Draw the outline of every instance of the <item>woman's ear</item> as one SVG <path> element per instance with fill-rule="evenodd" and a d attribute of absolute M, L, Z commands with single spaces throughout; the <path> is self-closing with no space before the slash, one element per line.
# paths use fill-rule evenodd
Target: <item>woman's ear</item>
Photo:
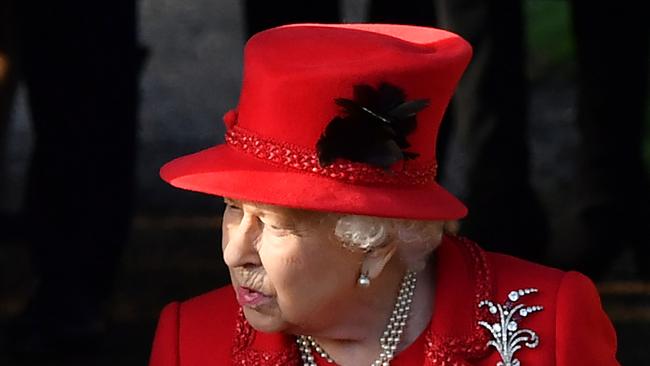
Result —
<path fill-rule="evenodd" d="M 377 278 L 391 259 L 397 250 L 397 245 L 394 241 L 379 248 L 374 249 L 366 254 L 360 270 L 371 279 Z"/>

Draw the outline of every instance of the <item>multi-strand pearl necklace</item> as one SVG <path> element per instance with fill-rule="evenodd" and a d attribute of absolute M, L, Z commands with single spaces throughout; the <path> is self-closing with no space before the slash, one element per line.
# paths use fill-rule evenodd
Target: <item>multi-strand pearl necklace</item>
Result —
<path fill-rule="evenodd" d="M 407 272 L 402 281 L 395 305 L 385 331 L 379 341 L 382 350 L 378 358 L 370 366 L 388 366 L 393 358 L 399 342 L 403 333 L 411 307 L 412 299 L 415 291 L 416 281 L 416 276 L 415 272 Z M 334 363 L 334 361 L 327 353 L 311 336 L 301 335 L 297 337 L 297 341 L 304 366 L 317 366 L 313 355 L 312 350 L 316 352 L 329 363 Z"/>

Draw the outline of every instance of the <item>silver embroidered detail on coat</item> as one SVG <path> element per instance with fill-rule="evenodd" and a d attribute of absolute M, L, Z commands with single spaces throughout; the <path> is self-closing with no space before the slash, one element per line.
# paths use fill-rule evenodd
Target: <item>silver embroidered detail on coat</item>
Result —
<path fill-rule="evenodd" d="M 512 291 L 508 294 L 508 298 L 504 304 L 496 304 L 488 300 L 484 300 L 479 303 L 479 308 L 486 307 L 490 315 L 494 316 L 495 322 L 492 323 L 482 320 L 477 323 L 487 329 L 492 334 L 492 339 L 488 341 L 487 346 L 493 346 L 501 356 L 502 360 L 497 363 L 496 366 L 521 366 L 520 361 L 514 357 L 515 353 L 521 349 L 523 345 L 531 349 L 536 348 L 539 343 L 539 337 L 535 332 L 529 329 L 520 328 L 519 322 L 533 313 L 543 310 L 543 307 L 538 305 L 528 306 L 517 302 L 524 296 L 538 292 L 537 288 L 528 288 Z"/>

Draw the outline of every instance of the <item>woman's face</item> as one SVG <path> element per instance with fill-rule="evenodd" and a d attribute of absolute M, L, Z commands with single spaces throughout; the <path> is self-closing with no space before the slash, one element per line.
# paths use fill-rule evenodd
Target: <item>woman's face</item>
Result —
<path fill-rule="evenodd" d="M 238 300 L 243 307 L 246 318 L 252 326 L 261 331 L 299 333 L 314 332 L 327 328 L 340 321 L 357 294 L 356 283 L 363 259 L 363 253 L 347 250 L 332 236 L 337 216 L 320 213 L 226 199 L 227 206 L 223 219 L 223 236 L 222 244 L 224 260 L 228 267 Z"/>

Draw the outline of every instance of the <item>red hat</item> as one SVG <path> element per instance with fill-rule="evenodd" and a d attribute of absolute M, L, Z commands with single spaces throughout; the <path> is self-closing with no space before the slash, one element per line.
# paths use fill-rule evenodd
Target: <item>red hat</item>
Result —
<path fill-rule="evenodd" d="M 298 24 L 269 29 L 252 37 L 245 47 L 243 84 L 238 107 L 225 115 L 226 143 L 170 161 L 160 171 L 164 180 L 179 188 L 238 199 L 303 209 L 409 219 L 455 219 L 463 217 L 467 211 L 461 202 L 436 183 L 436 138 L 440 121 L 460 77 L 471 57 L 471 46 L 459 36 L 443 30 L 414 26 L 375 24 L 346 24 L 342 25 Z"/>

